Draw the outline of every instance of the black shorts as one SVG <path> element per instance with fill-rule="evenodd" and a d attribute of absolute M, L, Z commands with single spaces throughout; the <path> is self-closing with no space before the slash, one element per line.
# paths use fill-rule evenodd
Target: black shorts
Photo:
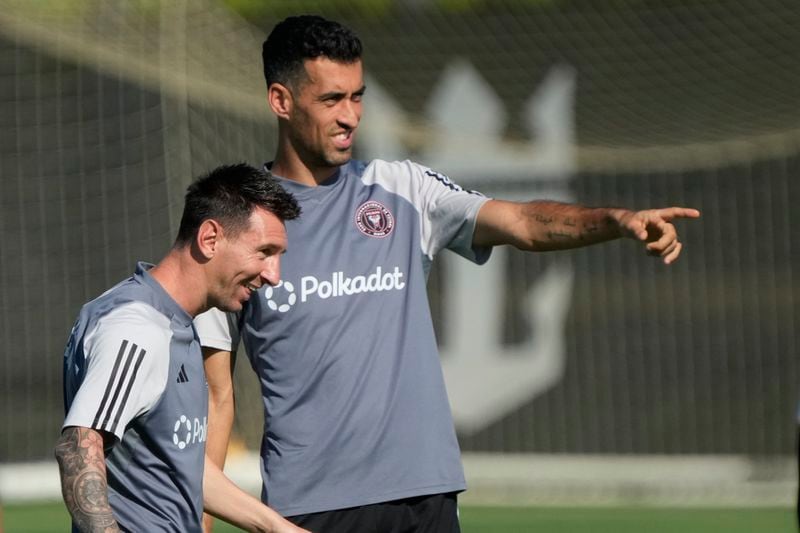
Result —
<path fill-rule="evenodd" d="M 316 533 L 460 533 L 456 492 L 403 499 L 351 508 L 292 516 L 286 518 L 295 524 Z"/>

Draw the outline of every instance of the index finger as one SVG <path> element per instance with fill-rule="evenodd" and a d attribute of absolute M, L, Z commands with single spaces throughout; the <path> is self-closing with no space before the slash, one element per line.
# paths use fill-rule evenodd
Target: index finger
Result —
<path fill-rule="evenodd" d="M 674 207 L 659 209 L 658 215 L 667 220 L 670 220 L 674 218 L 699 218 L 701 215 L 699 210 L 693 208 Z"/>

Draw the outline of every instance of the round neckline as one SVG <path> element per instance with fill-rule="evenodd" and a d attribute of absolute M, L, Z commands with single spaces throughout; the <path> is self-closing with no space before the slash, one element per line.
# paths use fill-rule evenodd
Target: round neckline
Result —
<path fill-rule="evenodd" d="M 322 182 L 314 186 L 304 184 L 277 174 L 272 174 L 286 189 L 300 199 L 317 198 L 324 196 L 336 189 L 343 180 L 343 168 L 349 164 L 349 162 L 336 168 L 332 175 Z M 264 168 L 271 172 L 270 168 L 273 162 L 264 163 Z"/>

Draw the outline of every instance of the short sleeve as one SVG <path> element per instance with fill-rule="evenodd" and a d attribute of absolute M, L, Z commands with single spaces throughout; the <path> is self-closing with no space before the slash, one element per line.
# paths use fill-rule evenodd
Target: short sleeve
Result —
<path fill-rule="evenodd" d="M 63 427 L 74 426 L 86 427 L 111 433 L 121 440 L 127 426 L 135 418 L 144 414 L 154 406 L 163 393 L 168 379 L 171 332 L 168 318 L 151 307 L 139 301 L 125 305 L 102 317 L 83 339 L 83 350 L 86 360 L 86 373 L 68 411 Z"/>
<path fill-rule="evenodd" d="M 377 183 L 389 191 L 407 199 L 419 213 L 422 251 L 429 262 L 443 249 L 449 249 L 475 263 L 483 264 L 490 258 L 491 247 L 476 247 L 472 244 L 478 212 L 489 198 L 476 191 L 467 190 L 454 183 L 448 176 L 412 161 L 392 162 L 374 160 L 365 174 L 365 181 Z"/>
<path fill-rule="evenodd" d="M 416 165 L 421 193 L 423 201 L 422 219 L 423 235 L 428 237 L 423 243 L 426 255 L 432 256 L 445 248 L 455 252 L 465 258 L 478 264 L 483 264 L 490 258 L 491 247 L 474 247 L 472 243 L 477 219 L 478 212 L 488 198 L 477 192 L 464 189 L 443 174 L 420 165 Z"/>
<path fill-rule="evenodd" d="M 233 351 L 234 347 L 238 346 L 239 340 L 238 315 L 224 312 L 216 308 L 211 309 L 195 317 L 194 324 L 202 347 L 213 348 L 228 351 Z"/>

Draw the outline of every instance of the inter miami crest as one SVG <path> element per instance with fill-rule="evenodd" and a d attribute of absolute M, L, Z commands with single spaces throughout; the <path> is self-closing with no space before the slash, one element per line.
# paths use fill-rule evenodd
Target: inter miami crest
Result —
<path fill-rule="evenodd" d="M 370 200 L 361 205 L 356 211 L 355 222 L 359 230 L 364 234 L 372 237 L 383 238 L 390 234 L 394 226 L 394 219 L 392 213 L 384 206 L 378 202 Z"/>

